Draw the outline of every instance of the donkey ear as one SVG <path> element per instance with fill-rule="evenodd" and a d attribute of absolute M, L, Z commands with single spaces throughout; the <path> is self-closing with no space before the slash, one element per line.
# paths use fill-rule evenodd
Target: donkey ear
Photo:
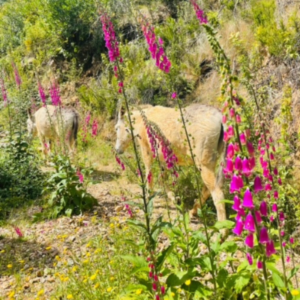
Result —
<path fill-rule="evenodd" d="M 118 119 L 122 119 L 125 113 L 125 109 L 122 105 L 119 110 L 118 117 Z"/>
<path fill-rule="evenodd" d="M 31 110 L 29 107 L 27 110 L 28 119 L 31 119 L 29 120 L 33 121 L 32 118 Z"/>

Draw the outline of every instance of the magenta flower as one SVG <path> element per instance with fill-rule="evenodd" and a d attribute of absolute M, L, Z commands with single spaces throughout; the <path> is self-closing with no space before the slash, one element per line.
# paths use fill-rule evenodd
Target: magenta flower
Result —
<path fill-rule="evenodd" d="M 233 175 L 230 186 L 230 193 L 233 193 L 237 191 L 238 193 L 243 187 L 243 181 L 242 177 L 235 175 Z"/>
<path fill-rule="evenodd" d="M 234 197 L 234 203 L 232 207 L 233 210 L 238 211 L 241 209 L 241 202 L 238 196 L 236 194 Z"/>
<path fill-rule="evenodd" d="M 249 253 L 247 253 L 246 256 L 250 266 L 251 265 L 253 264 L 253 260 L 251 254 Z"/>
<path fill-rule="evenodd" d="M 242 170 L 242 161 L 240 157 L 238 155 L 235 160 L 235 166 L 234 164 L 235 170 L 240 171 Z"/>
<path fill-rule="evenodd" d="M 236 121 L 239 125 L 241 123 L 241 119 L 240 115 L 236 114 Z"/>
<path fill-rule="evenodd" d="M 40 97 L 43 104 L 44 105 L 46 105 L 46 96 L 43 88 L 41 84 L 39 82 L 38 84 L 38 88 Z"/>
<path fill-rule="evenodd" d="M 12 66 L 14 71 L 15 79 L 16 83 L 18 88 L 20 88 L 20 86 L 22 82 L 17 68 L 14 62 L 12 62 Z"/>
<path fill-rule="evenodd" d="M 282 246 L 285 247 L 286 247 L 286 242 L 282 242 Z"/>
<path fill-rule="evenodd" d="M 271 151 L 270 155 L 270 159 L 273 160 L 274 160 L 274 155 Z"/>
<path fill-rule="evenodd" d="M 277 212 L 278 210 L 277 204 L 276 203 L 272 205 L 272 210 L 273 212 Z"/>
<path fill-rule="evenodd" d="M 285 219 L 285 217 L 283 212 L 280 212 L 279 215 L 279 219 L 282 223 Z"/>
<path fill-rule="evenodd" d="M 95 137 L 97 136 L 98 130 L 98 123 L 96 119 L 93 121 L 92 128 L 92 136 Z"/>
<path fill-rule="evenodd" d="M 250 170 L 254 170 L 253 169 L 255 166 L 255 157 L 250 157 L 248 160 L 248 166 Z"/>
<path fill-rule="evenodd" d="M 267 257 L 270 257 L 271 255 L 276 253 L 276 250 L 275 249 L 273 240 L 269 240 L 266 244 L 266 253 Z"/>
<path fill-rule="evenodd" d="M 196 13 L 196 15 L 201 25 L 202 24 L 207 24 L 208 22 L 207 18 L 204 13 L 204 11 L 200 9 L 199 5 L 197 4 L 195 0 L 191 0 L 191 2 L 193 6 Z"/>
<path fill-rule="evenodd" d="M 286 262 L 289 263 L 290 261 L 290 256 L 287 256 L 286 258 Z"/>
<path fill-rule="evenodd" d="M 238 220 L 236 224 L 236 227 L 232 230 L 235 234 L 240 236 L 243 230 L 244 225 L 242 221 L 243 220 Z"/>
<path fill-rule="evenodd" d="M 247 146 L 248 152 L 251 157 L 253 157 L 255 152 L 253 145 L 251 142 L 247 142 Z"/>
<path fill-rule="evenodd" d="M 265 191 L 268 191 L 272 190 L 272 187 L 270 183 L 267 183 L 265 186 Z"/>
<path fill-rule="evenodd" d="M 252 170 L 249 167 L 249 163 L 248 159 L 244 158 L 246 159 L 243 159 L 242 164 L 242 173 L 247 177 L 251 175 L 252 174 Z"/>
<path fill-rule="evenodd" d="M 79 168 L 76 173 L 77 177 L 78 176 L 80 184 L 81 183 L 83 183 L 84 179 L 83 175 L 80 171 Z"/>
<path fill-rule="evenodd" d="M 282 185 L 282 182 L 281 178 L 278 178 L 278 184 L 281 185 Z"/>
<path fill-rule="evenodd" d="M 274 175 L 276 175 L 277 177 L 278 173 L 278 169 L 275 167 L 273 171 Z"/>
<path fill-rule="evenodd" d="M 155 300 L 160 300 L 160 297 L 157 293 Z"/>
<path fill-rule="evenodd" d="M 50 95 L 52 102 L 52 103 L 54 106 L 58 106 L 61 105 L 61 101 L 59 93 L 59 89 L 57 85 L 56 85 L 54 81 L 53 84 L 51 86 L 50 91 Z"/>
<path fill-rule="evenodd" d="M 157 289 L 157 285 L 158 284 L 154 283 L 152 285 L 153 290 L 156 291 Z"/>
<path fill-rule="evenodd" d="M 163 42 L 161 38 L 157 40 L 157 38 L 152 27 L 146 22 L 145 21 L 143 25 L 142 23 L 142 30 L 147 43 L 149 47 L 148 50 L 150 51 L 152 58 L 156 60 L 156 66 L 163 71 L 167 73 L 170 73 L 171 63 L 167 57 L 164 50 L 162 46 Z"/>
<path fill-rule="evenodd" d="M 260 207 L 260 211 L 261 215 L 266 216 L 267 216 L 267 203 L 264 201 L 262 201 Z"/>
<path fill-rule="evenodd" d="M 266 243 L 270 240 L 269 239 L 267 228 L 263 227 L 263 229 L 262 227 L 260 231 L 260 235 L 259 242 L 262 244 Z"/>
<path fill-rule="evenodd" d="M 226 115 L 223 115 L 222 118 L 222 123 L 225 124 L 227 120 L 227 119 Z"/>
<path fill-rule="evenodd" d="M 23 237 L 23 233 L 21 232 L 20 228 L 16 227 L 14 227 L 16 233 L 21 239 Z"/>
<path fill-rule="evenodd" d="M 235 153 L 233 144 L 229 144 L 227 148 L 227 158 L 231 158 L 234 156 L 234 152 Z"/>
<path fill-rule="evenodd" d="M 149 184 L 151 183 L 152 179 L 152 172 L 150 171 L 147 176 L 147 180 Z"/>
<path fill-rule="evenodd" d="M 235 115 L 235 111 L 234 108 L 230 108 L 229 113 L 229 114 L 232 119 Z"/>
<path fill-rule="evenodd" d="M 292 236 L 289 241 L 290 241 L 291 244 L 294 244 L 294 238 Z"/>
<path fill-rule="evenodd" d="M 173 98 L 171 99 L 175 99 L 177 96 L 176 92 L 173 92 L 171 97 Z"/>
<path fill-rule="evenodd" d="M 233 171 L 233 161 L 229 158 L 227 158 L 226 168 L 224 169 L 223 170 L 223 171 L 226 175 L 227 173 L 231 174 Z"/>
<path fill-rule="evenodd" d="M 280 234 L 282 237 L 286 234 L 285 233 L 284 231 L 281 231 Z"/>
<path fill-rule="evenodd" d="M 257 193 L 263 190 L 262 182 L 260 177 L 258 176 L 256 176 L 254 180 L 254 192 Z"/>
<path fill-rule="evenodd" d="M 278 199 L 279 195 L 278 196 L 278 191 L 274 191 L 274 198 L 277 199 Z"/>
<path fill-rule="evenodd" d="M 105 44 L 108 50 L 108 53 L 110 61 L 113 62 L 117 60 L 120 56 L 120 53 L 118 43 L 112 22 L 106 13 L 104 13 L 100 18 L 102 25 L 103 32 L 104 34 Z"/>
<path fill-rule="evenodd" d="M 263 267 L 263 262 L 261 261 L 257 261 L 257 267 L 258 269 L 262 269 Z"/>
<path fill-rule="evenodd" d="M 253 248 L 254 246 L 254 237 L 252 233 L 251 233 L 248 235 L 247 236 L 245 240 L 245 245 L 249 247 L 249 248 Z"/>
<path fill-rule="evenodd" d="M 240 136 L 240 140 L 242 145 L 246 145 L 246 137 L 244 133 L 241 133 Z"/>
<path fill-rule="evenodd" d="M 274 220 L 274 216 L 272 214 L 270 217 L 270 222 L 273 222 Z"/>
<path fill-rule="evenodd" d="M 249 208 L 251 209 L 255 207 L 253 201 L 252 195 L 250 190 L 248 189 L 247 189 L 244 195 L 243 204 L 244 207 Z"/>
<path fill-rule="evenodd" d="M 163 285 L 161 288 L 161 292 L 164 296 L 165 292 L 165 287 Z"/>
<path fill-rule="evenodd" d="M 242 217 L 245 216 L 245 210 L 241 208 L 240 210 L 239 208 L 237 215 L 235 219 L 238 221 L 241 220 L 242 222 Z"/>
<path fill-rule="evenodd" d="M 245 221 L 245 223 L 244 228 L 249 231 L 252 232 L 256 231 L 255 230 L 255 226 L 254 219 L 251 213 L 249 213 L 246 218 Z"/>
<path fill-rule="evenodd" d="M 229 138 L 234 137 L 234 130 L 233 126 L 229 126 L 227 132 L 228 139 L 231 139 Z"/>
<path fill-rule="evenodd" d="M 257 223 L 260 224 L 262 223 L 262 219 L 260 214 L 259 211 L 255 211 L 255 215 Z"/>

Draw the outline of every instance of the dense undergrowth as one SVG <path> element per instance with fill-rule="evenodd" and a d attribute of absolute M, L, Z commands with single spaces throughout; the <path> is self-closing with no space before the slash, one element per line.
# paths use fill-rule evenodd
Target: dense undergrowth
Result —
<path fill-rule="evenodd" d="M 299 59 L 300 17 L 295 1 L 258 0 L 244 1 L 227 0 L 219 1 L 199 0 L 200 9 L 195 1 L 124 1 L 18 0 L 0 2 L 0 71 L 2 96 L 0 124 L 2 132 L 0 166 L 0 220 L 8 220 L 11 210 L 37 199 L 42 203 L 41 211 L 34 215 L 35 222 L 64 215 L 81 214 L 91 209 L 97 202 L 87 191 L 87 186 L 93 175 L 98 155 L 105 165 L 110 163 L 114 154 L 111 147 L 115 140 L 111 119 L 121 118 L 122 104 L 126 114 L 133 145 L 129 156 L 116 157 L 118 163 L 132 182 L 138 183 L 141 189 L 138 199 L 129 199 L 125 206 L 129 216 L 126 226 L 111 223 L 107 240 L 99 237 L 90 241 L 82 254 L 73 255 L 75 266 L 59 268 L 68 262 L 68 257 L 62 258 L 58 255 L 51 271 L 63 283 L 52 296 L 61 299 L 277 299 L 291 299 L 300 293 L 294 255 L 298 250 L 300 208 L 298 198 L 298 118 Z M 134 135 L 131 105 L 146 104 L 176 107 L 185 133 L 184 107 L 191 102 L 211 104 L 223 109 L 224 139 L 228 147 L 224 172 L 226 176 L 224 191 L 230 220 L 212 223 L 217 214 L 208 205 L 200 206 L 198 212 L 203 226 L 195 231 L 191 230 L 188 210 L 195 197 L 200 199 L 203 186 L 197 164 L 185 169 L 177 165 L 177 158 L 167 140 L 155 126 L 143 115 L 154 158 L 160 146 L 164 151 L 165 167 L 158 159 L 152 172 L 145 172 Z M 66 133 L 62 131 L 57 141 L 58 145 L 50 157 L 51 172 L 42 172 L 40 166 L 44 164 L 37 153 L 38 146 L 27 136 L 26 123 L 28 107 L 33 112 L 46 103 L 55 105 L 63 119 L 60 101 L 65 105 L 75 106 L 81 116 L 77 156 L 71 156 L 66 147 Z M 168 189 L 172 189 L 176 200 L 177 218 L 157 216 L 152 208 L 157 193 L 148 188 L 153 177 L 160 189 L 160 195 L 166 196 Z M 193 137 L 186 132 L 188 155 L 194 159 Z M 8 294 L 9 299 L 22 299 L 21 292 Z M 12 267 L 6 267 L 5 274 L 14 274 Z M 51 145 L 41 144 L 45 152 L 49 152 Z M 44 292 L 39 292 L 36 299 L 45 299 Z M 237 252 L 243 255 L 242 261 L 236 258 Z M 154 44 L 161 49 L 158 56 Z M 103 141 L 96 138 L 100 131 Z M 47 101 L 43 94 L 51 94 Z M 8 255 L 5 259 L 6 263 L 12 258 Z M 142 215 L 134 216 L 137 209 Z M 233 230 L 234 235 L 224 235 Z M 172 172 L 166 176 L 168 168 Z"/>

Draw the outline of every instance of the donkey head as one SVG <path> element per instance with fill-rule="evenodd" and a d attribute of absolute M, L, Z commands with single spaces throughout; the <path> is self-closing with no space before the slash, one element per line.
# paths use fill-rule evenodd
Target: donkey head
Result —
<path fill-rule="evenodd" d="M 125 122 L 124 117 L 125 110 L 121 107 L 119 110 L 117 122 L 115 126 L 116 134 L 116 140 L 115 149 L 118 154 L 122 154 L 129 145 L 131 140 L 130 133 L 130 131 Z"/>
<path fill-rule="evenodd" d="M 30 139 L 31 137 L 36 135 L 37 133 L 36 125 L 35 122 L 34 118 L 31 114 L 31 112 L 29 108 L 28 110 L 28 114 L 27 125 L 28 135 Z"/>

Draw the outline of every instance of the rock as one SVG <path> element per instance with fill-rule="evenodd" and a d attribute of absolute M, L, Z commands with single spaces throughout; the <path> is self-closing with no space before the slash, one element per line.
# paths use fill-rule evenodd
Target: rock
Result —
<path fill-rule="evenodd" d="M 120 206 L 116 206 L 115 209 L 116 212 L 121 212 L 124 208 L 124 206 L 118 205 Z"/>

